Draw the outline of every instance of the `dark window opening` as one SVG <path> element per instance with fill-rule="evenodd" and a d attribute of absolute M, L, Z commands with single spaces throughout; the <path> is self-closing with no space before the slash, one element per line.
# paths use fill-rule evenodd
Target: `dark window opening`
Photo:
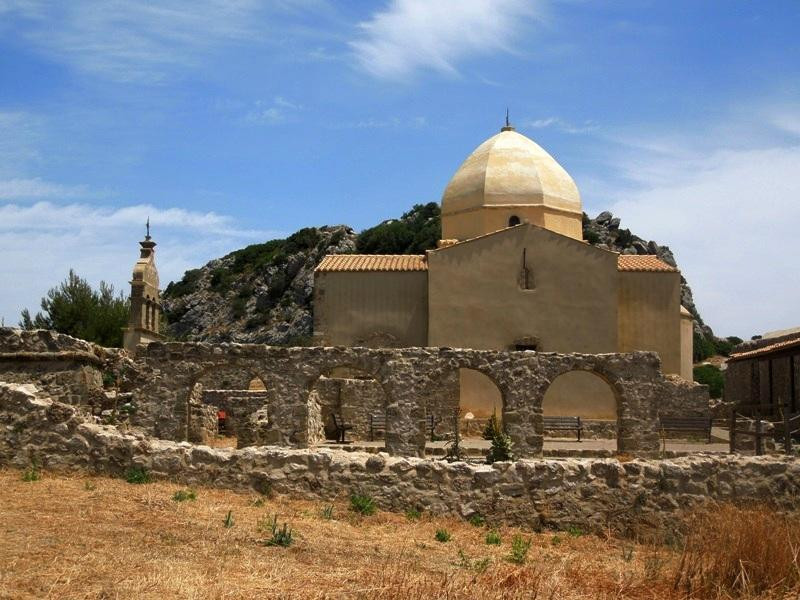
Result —
<path fill-rule="evenodd" d="M 522 222 L 521 221 L 519 217 L 515 215 L 513 215 L 509 218 L 508 222 L 508 226 L 511 227 L 518 225 Z"/>
<path fill-rule="evenodd" d="M 533 343 L 518 343 L 514 346 L 516 351 L 537 351 L 537 344 Z"/>

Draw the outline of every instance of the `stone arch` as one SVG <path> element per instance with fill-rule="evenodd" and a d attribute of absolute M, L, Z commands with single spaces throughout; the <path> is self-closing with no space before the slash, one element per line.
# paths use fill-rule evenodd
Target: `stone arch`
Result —
<path fill-rule="evenodd" d="M 541 397 L 542 416 L 578 416 L 584 421 L 605 421 L 613 424 L 608 428 L 617 440 L 617 450 L 622 451 L 621 440 L 625 437 L 624 422 L 624 415 L 626 404 L 626 393 L 619 374 L 598 360 L 586 363 L 565 365 L 551 373 L 547 384 Z M 595 402 L 601 402 L 600 406 L 594 405 Z M 573 394 L 572 398 L 566 397 Z"/>
<path fill-rule="evenodd" d="M 255 418 L 255 413 L 260 412 L 267 428 L 270 402 L 268 380 L 248 362 L 233 360 L 221 362 L 199 364 L 197 369 L 187 378 L 187 383 L 179 401 L 184 409 L 184 432 L 183 439 L 196 443 L 207 442 L 205 430 L 209 430 L 212 420 L 221 412 L 225 413 L 227 433 L 236 438 L 237 447 L 259 445 L 260 441 L 253 429 L 255 424 L 250 422 Z M 251 392 L 250 385 L 253 380 L 261 381 L 264 392 Z M 206 419 L 206 424 L 197 423 L 197 419 Z"/>
<path fill-rule="evenodd" d="M 388 435 L 391 427 L 390 419 L 386 418 L 386 428 L 378 430 L 371 428 L 371 416 L 375 414 L 386 414 L 389 406 L 391 397 L 386 385 L 386 381 L 382 366 L 369 361 L 338 361 L 324 365 L 316 370 L 312 376 L 308 378 L 305 388 L 307 399 L 309 431 L 309 445 L 328 439 L 335 440 L 335 427 L 333 416 L 352 426 L 347 437 L 352 440 L 370 440 L 373 436 L 379 439 Z"/>
<path fill-rule="evenodd" d="M 497 417 L 502 423 L 506 421 L 508 399 L 513 393 L 510 385 L 514 383 L 506 379 L 503 368 L 499 368 L 481 351 L 467 351 L 444 348 L 439 351 L 439 358 L 432 369 L 425 373 L 426 384 L 420 391 L 424 409 L 420 422 L 420 439 L 424 445 L 430 439 L 429 418 L 433 416 L 436 435 L 449 439 L 454 437 L 457 425 L 462 437 L 480 437 L 491 409 L 483 411 L 487 413 L 481 421 L 467 424 L 465 418 L 472 407 L 462 405 L 463 382 L 467 385 L 478 383 L 479 388 L 490 389 L 498 408 Z M 517 415 L 510 415 L 510 422 L 514 423 Z"/>

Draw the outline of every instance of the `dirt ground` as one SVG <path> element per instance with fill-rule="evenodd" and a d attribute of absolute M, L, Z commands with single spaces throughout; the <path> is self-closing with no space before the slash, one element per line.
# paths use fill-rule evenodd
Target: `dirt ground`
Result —
<path fill-rule="evenodd" d="M 122 479 L 44 473 L 35 481 L 16 470 L 0 470 L 0 599 L 53 598 L 63 599 L 162 598 L 201 599 L 266 598 L 328 599 L 351 598 L 542 598 L 565 599 L 588 598 L 686 598 L 685 592 L 674 588 L 675 574 L 680 558 L 679 550 L 574 531 L 541 533 L 506 527 L 491 530 L 488 526 L 456 519 L 377 512 L 370 517 L 354 513 L 346 496 L 332 504 L 203 488 L 194 489 L 196 500 L 175 501 L 174 494 L 187 488 L 166 482 L 131 484 Z M 272 536 L 268 521 L 275 514 L 279 524 L 288 523 L 294 534 L 289 548 L 264 544 Z M 531 545 L 521 563 L 510 560 L 515 535 Z M 496 530 L 501 543 L 487 544 L 487 535 Z M 448 541 L 436 541 L 439 529 L 450 536 Z"/>
<path fill-rule="evenodd" d="M 578 531 L 541 534 L 505 527 L 499 528 L 500 545 L 486 544 L 489 528 L 454 519 L 423 517 L 416 521 L 404 515 L 379 511 L 371 516 L 359 516 L 350 509 L 348 497 L 333 504 L 332 519 L 324 517 L 325 503 L 262 497 L 216 489 L 198 488 L 195 501 L 176 502 L 172 496 L 183 487 L 165 482 L 134 485 L 118 479 L 44 473 L 39 481 L 24 481 L 21 471 L 0 470 L 0 598 L 533 598 L 662 598 L 672 596 L 670 582 L 662 576 L 676 556 L 667 550 L 584 534 Z M 294 533 L 291 547 L 268 547 L 262 542 L 271 536 L 266 521 L 277 513 L 279 523 L 288 522 Z M 509 560 L 514 535 L 532 541 L 523 565 Z M 437 530 L 446 530 L 452 538 L 445 543 L 435 540 Z M 227 512 L 231 510 L 232 526 L 225 527 Z"/>

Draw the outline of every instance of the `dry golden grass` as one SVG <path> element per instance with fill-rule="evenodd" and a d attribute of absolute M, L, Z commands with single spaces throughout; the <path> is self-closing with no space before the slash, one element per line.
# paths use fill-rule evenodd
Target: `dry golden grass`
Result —
<path fill-rule="evenodd" d="M 165 482 L 137 485 L 114 479 L 44 473 L 40 481 L 24 482 L 20 471 L 0 470 L 0 598 L 298 598 L 307 599 L 372 598 L 389 599 L 422 598 L 479 599 L 566 598 L 686 598 L 686 594 L 674 585 L 681 554 L 665 548 L 585 535 L 574 537 L 566 533 L 539 534 L 514 528 L 500 527 L 501 546 L 485 544 L 486 529 L 455 519 L 426 517 L 412 522 L 402 515 L 383 512 L 362 518 L 349 511 L 346 496 L 334 504 L 333 520 L 322 518 L 323 503 L 282 498 L 266 499 L 250 494 L 198 487 L 196 501 L 174 502 L 171 496 L 183 487 Z M 275 513 L 295 530 L 295 542 L 290 548 L 266 547 L 259 522 Z M 514 534 L 533 540 L 526 563 L 518 566 L 507 561 Z M 446 529 L 453 535 L 449 543 L 439 543 L 433 538 L 437 529 Z M 228 511 L 232 511 L 234 527 L 222 525 Z"/>
<path fill-rule="evenodd" d="M 766 507 L 739 508 L 729 505 L 697 515 L 690 522 L 689 533 L 685 541 L 685 547 L 676 573 L 676 587 L 701 597 L 728 594 L 732 597 L 747 597 L 771 593 L 775 595 L 794 592 L 794 598 L 800 598 L 800 521 L 777 513 Z"/>

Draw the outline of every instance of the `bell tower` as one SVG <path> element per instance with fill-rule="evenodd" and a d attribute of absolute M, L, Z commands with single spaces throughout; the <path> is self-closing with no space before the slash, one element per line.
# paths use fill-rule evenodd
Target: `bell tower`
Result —
<path fill-rule="evenodd" d="M 133 352 L 138 344 L 143 344 L 164 339 L 160 332 L 161 309 L 159 286 L 159 277 L 155 262 L 155 249 L 156 243 L 151 239 L 149 217 L 146 226 L 146 235 L 144 240 L 140 242 L 140 256 L 134 265 L 131 283 L 130 306 L 130 315 L 128 325 L 124 330 L 124 348 Z"/>

